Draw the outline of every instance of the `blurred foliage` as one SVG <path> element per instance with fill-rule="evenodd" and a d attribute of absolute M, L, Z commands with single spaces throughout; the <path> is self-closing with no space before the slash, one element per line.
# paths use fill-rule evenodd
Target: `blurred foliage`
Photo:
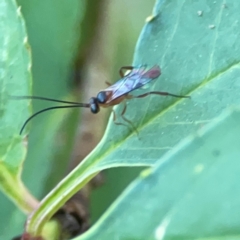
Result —
<path fill-rule="evenodd" d="M 75 0 L 59 4 L 59 1 L 39 1 L 18 1 L 26 22 L 30 43 L 32 50 L 33 65 L 32 69 L 33 77 L 33 95 L 40 96 L 44 96 L 63 99 L 69 97 L 71 89 L 69 83 L 74 71 L 74 60 L 77 54 L 78 42 L 80 38 L 81 31 L 80 24 L 84 16 L 85 6 L 84 2 Z M 29 142 L 27 159 L 24 167 L 23 178 L 27 185 L 33 192 L 33 194 L 41 198 L 47 193 L 46 189 L 49 190 L 49 186 L 46 186 L 46 182 L 53 187 L 57 183 L 49 182 L 49 174 L 53 174 L 50 168 L 54 169 L 55 180 L 63 176 L 69 159 L 65 158 L 65 156 L 55 159 L 57 152 L 66 144 L 63 133 L 56 135 L 57 130 L 60 128 L 69 113 L 64 111 L 54 111 L 39 116 L 30 123 L 27 129 L 31 129 L 29 136 Z M 37 101 L 33 101 L 33 112 L 46 107 L 46 102 Z M 34 169 L 41 169 L 36 179 L 36 173 Z M 72 148 L 71 143 L 64 149 Z"/>

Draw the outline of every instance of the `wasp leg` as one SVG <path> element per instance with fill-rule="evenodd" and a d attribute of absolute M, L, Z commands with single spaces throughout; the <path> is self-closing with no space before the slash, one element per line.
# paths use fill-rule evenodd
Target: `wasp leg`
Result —
<path fill-rule="evenodd" d="M 134 67 L 132 66 L 124 66 L 120 68 L 119 73 L 122 79 L 125 75 L 124 72 L 124 70 L 130 70 L 130 71 L 134 69 Z"/>
<path fill-rule="evenodd" d="M 131 94 L 131 98 L 142 98 L 152 94 L 160 95 L 165 96 L 170 96 L 180 98 L 191 98 L 190 96 L 178 95 L 166 92 L 150 91 L 152 92 L 147 92 L 147 93 L 136 96 L 132 96 Z"/>
<path fill-rule="evenodd" d="M 113 114 L 113 120 L 114 124 L 119 125 L 121 125 L 129 128 L 129 126 L 123 123 L 118 122 L 116 121 L 117 119 L 116 114 L 114 110 L 112 110 Z M 131 130 L 131 129 L 130 128 L 130 130 Z"/>
<path fill-rule="evenodd" d="M 129 124 L 119 123 L 121 122 L 116 122 L 116 114 L 114 110 L 112 110 L 113 112 L 113 120 L 116 125 L 121 125 L 126 127 L 130 129 L 130 131 L 134 130 L 136 133 L 139 139 L 140 139 L 139 137 L 139 133 L 138 131 L 131 121 L 124 116 L 125 113 L 127 108 L 126 102 L 124 102 L 124 107 L 120 115 L 124 121 L 125 121 Z M 131 128 L 129 126 L 130 124 Z"/>
<path fill-rule="evenodd" d="M 123 110 L 121 114 L 121 116 L 125 122 L 126 121 L 129 125 L 130 124 L 132 128 L 137 134 L 139 136 L 138 130 L 137 129 L 131 121 L 124 116 L 125 112 L 126 112 L 127 106 L 126 102 L 124 102 L 124 106 Z"/>

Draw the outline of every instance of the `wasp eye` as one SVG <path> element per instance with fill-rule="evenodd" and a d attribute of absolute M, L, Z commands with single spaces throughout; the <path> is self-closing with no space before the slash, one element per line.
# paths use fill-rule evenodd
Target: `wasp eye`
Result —
<path fill-rule="evenodd" d="M 93 104 L 90 106 L 91 112 L 95 114 L 99 112 L 99 110 L 100 110 L 98 105 L 97 104 Z"/>
<path fill-rule="evenodd" d="M 91 98 L 90 101 L 90 108 L 91 112 L 95 114 L 99 112 L 100 110 L 98 103 L 97 98 Z"/>
<path fill-rule="evenodd" d="M 106 104 L 107 98 L 106 92 L 102 91 L 103 92 L 99 92 L 97 96 L 97 99 L 98 103 L 104 104 L 105 102 Z"/>

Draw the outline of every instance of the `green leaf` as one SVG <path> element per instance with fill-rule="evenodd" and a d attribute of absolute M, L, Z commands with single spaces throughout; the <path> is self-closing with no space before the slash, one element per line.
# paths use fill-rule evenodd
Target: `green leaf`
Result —
<path fill-rule="evenodd" d="M 239 146 L 240 126 L 240 111 L 233 112 L 229 111 L 218 120 L 206 126 L 195 134 L 185 139 L 171 152 L 162 157 L 155 168 L 143 171 L 138 179 L 129 186 L 121 196 L 109 209 L 99 221 L 88 233 L 77 238 L 75 240 L 106 239 L 225 239 L 239 239 L 239 228 L 240 220 L 239 216 L 240 202 L 239 174 L 240 170 L 239 160 L 240 156 Z"/>
<path fill-rule="evenodd" d="M 0 167 L 0 186 L 3 192 L 16 204 L 25 212 L 29 212 L 33 210 L 36 205 L 36 201 L 28 192 L 21 182 L 20 176 L 23 162 L 26 155 L 26 139 L 19 135 L 19 131 L 24 121 L 26 115 L 29 114 L 29 102 L 24 102 L 13 100 L 11 96 L 25 95 L 30 92 L 31 82 L 31 77 L 30 70 L 31 62 L 24 23 L 20 13 L 20 9 L 17 9 L 16 1 L 2 0 L 0 6 L 0 27 L 1 31 L 0 40 L 0 89 L 1 93 L 0 98 Z"/>
<path fill-rule="evenodd" d="M 123 166 L 151 166 L 157 163 L 166 152 L 173 149 L 179 141 L 215 118 L 230 105 L 239 105 L 240 101 L 239 58 L 240 43 L 238 40 L 240 36 L 238 19 L 240 8 L 240 1 L 235 1 L 225 4 L 218 2 L 196 1 L 192 2 L 181 0 L 177 1 L 157 1 L 153 15 L 148 20 L 139 39 L 135 54 L 134 65 L 145 64 L 151 66 L 157 64 L 161 66 L 162 76 L 152 84 L 151 90 L 160 91 L 168 91 L 175 94 L 191 95 L 192 100 L 167 97 L 152 96 L 141 99 L 134 99 L 129 102 L 125 116 L 132 121 L 139 131 L 140 140 L 135 133 L 124 127 L 116 126 L 113 122 L 111 117 L 104 137 L 94 151 L 45 198 L 30 220 L 26 230 L 35 235 L 40 234 L 43 225 L 63 203 L 75 193 L 98 172 L 107 168 Z M 119 116 L 123 106 L 118 106 L 116 110 Z M 143 93 L 143 89 L 137 93 Z M 200 10 L 202 14 L 198 15 Z"/>

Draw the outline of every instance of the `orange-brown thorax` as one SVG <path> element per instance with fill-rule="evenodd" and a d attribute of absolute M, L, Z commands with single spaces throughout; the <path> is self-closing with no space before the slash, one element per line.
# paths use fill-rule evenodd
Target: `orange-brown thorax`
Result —
<path fill-rule="evenodd" d="M 100 108 L 101 107 L 105 107 L 105 108 L 107 107 L 116 105 L 122 102 L 126 97 L 126 95 L 123 95 L 115 99 L 112 99 L 112 96 L 113 92 L 111 91 L 105 91 L 103 92 L 107 95 L 106 96 L 107 101 L 104 103 L 99 103 Z"/>

